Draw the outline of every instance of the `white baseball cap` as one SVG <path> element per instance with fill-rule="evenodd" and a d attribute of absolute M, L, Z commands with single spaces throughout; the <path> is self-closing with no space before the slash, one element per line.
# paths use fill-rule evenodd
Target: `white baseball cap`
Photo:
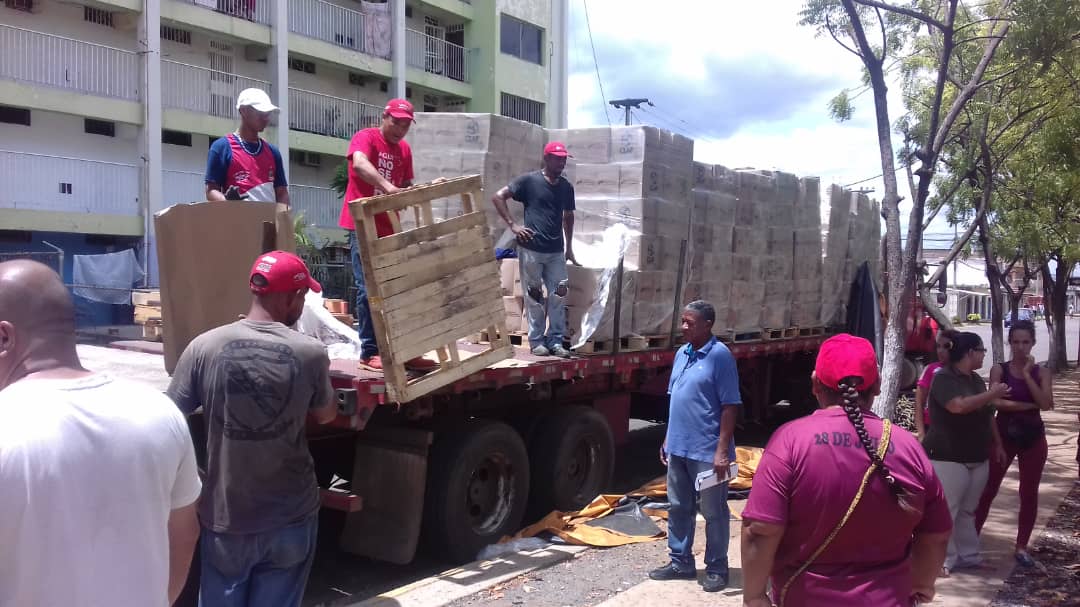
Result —
<path fill-rule="evenodd" d="M 266 92 L 257 88 L 249 88 L 241 91 L 237 99 L 237 110 L 245 106 L 249 106 L 260 112 L 268 112 L 279 111 L 278 107 L 274 105 Z"/>

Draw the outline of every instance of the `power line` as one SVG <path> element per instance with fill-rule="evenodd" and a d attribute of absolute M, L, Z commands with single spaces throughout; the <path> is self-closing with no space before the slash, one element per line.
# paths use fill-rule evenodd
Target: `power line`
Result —
<path fill-rule="evenodd" d="M 595 71 L 602 100 L 602 105 L 607 123 L 610 128 L 611 120 L 607 110 L 607 103 L 600 74 L 595 46 L 591 29 L 587 0 L 582 0 L 591 50 L 593 55 Z"/>

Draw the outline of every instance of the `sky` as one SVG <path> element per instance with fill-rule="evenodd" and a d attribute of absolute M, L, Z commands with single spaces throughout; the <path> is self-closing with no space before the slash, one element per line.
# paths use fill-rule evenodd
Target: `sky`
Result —
<path fill-rule="evenodd" d="M 782 170 L 802 176 L 819 176 L 824 183 L 875 189 L 869 196 L 881 199 L 883 186 L 872 95 L 869 91 L 856 98 L 853 119 L 839 124 L 828 114 L 828 101 L 845 88 L 861 91 L 862 63 L 830 37 L 798 23 L 803 0 L 669 0 L 665 2 L 634 0 L 570 0 L 568 125 L 572 128 L 624 123 L 623 111 L 604 105 L 597 76 L 606 99 L 649 98 L 655 105 L 634 113 L 634 120 L 680 132 L 695 139 L 695 160 L 734 168 L 747 167 Z M 890 118 L 894 121 L 904 112 L 898 86 L 890 86 Z M 595 65 L 586 20 L 586 1 L 596 56 Z M 930 231 L 952 233 L 951 227 L 937 221 Z M 905 175 L 900 172 L 900 195 L 909 197 Z M 902 203 L 901 214 L 905 219 L 911 205 Z"/>

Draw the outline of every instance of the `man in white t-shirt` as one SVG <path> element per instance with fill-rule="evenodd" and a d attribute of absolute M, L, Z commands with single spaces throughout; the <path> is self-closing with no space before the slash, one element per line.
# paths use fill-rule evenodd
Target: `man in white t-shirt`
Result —
<path fill-rule="evenodd" d="M 46 265 L 22 260 L 0 263 L 0 607 L 47 606 L 167 607 L 177 598 L 185 582 L 198 533 L 195 505 L 201 489 L 191 437 L 183 416 L 166 396 L 145 385 L 91 372 L 81 366 L 75 347 L 73 302 L 58 276 Z"/>

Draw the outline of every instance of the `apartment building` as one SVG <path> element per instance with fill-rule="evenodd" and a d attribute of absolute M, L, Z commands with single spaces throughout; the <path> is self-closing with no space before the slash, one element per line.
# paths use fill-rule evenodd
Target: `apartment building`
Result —
<path fill-rule="evenodd" d="M 0 0 L 0 253 L 24 250 L 49 250 L 45 241 L 66 252 L 66 278 L 71 279 L 71 255 L 136 247 L 145 258 L 155 285 L 152 214 L 172 204 L 204 200 L 203 172 L 209 143 L 236 128 L 235 96 L 246 87 L 263 87 L 283 110 L 263 137 L 278 145 L 287 159 L 292 203 L 321 238 L 333 241 L 345 234 L 335 228 L 341 198 L 328 186 L 346 151 L 348 140 L 357 129 L 378 124 L 384 102 L 395 96 L 409 97 L 418 111 L 459 111 L 499 113 L 547 126 L 565 126 L 565 0 L 96 0 L 84 3 L 54 0 Z"/>

